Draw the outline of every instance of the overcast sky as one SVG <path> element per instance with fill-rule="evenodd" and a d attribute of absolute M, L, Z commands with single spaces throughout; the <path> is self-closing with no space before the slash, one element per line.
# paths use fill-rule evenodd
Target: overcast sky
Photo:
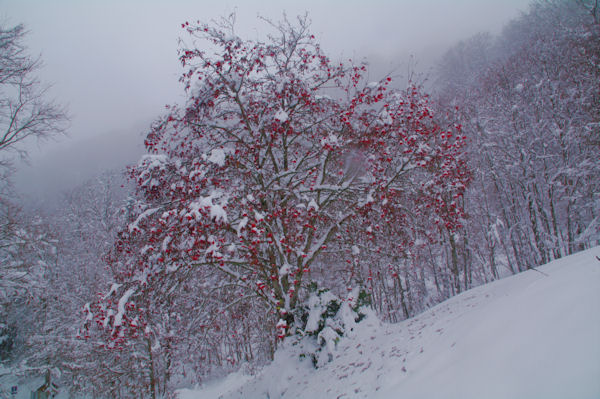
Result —
<path fill-rule="evenodd" d="M 180 24 L 185 21 L 209 21 L 236 11 L 238 24 L 237 34 L 244 37 L 260 37 L 265 25 L 257 19 L 258 14 L 277 20 L 285 10 L 289 17 L 308 12 L 312 21 L 313 31 L 331 58 L 366 58 L 377 64 L 375 69 L 382 73 L 404 66 L 410 55 L 414 56 L 421 68 L 425 68 L 453 44 L 478 32 L 487 31 L 497 34 L 508 21 L 527 9 L 528 0 L 319 0 L 299 1 L 271 0 L 267 1 L 143 0 L 0 0 L 0 20 L 9 25 L 24 23 L 29 31 L 27 43 L 32 54 L 41 54 L 45 66 L 39 75 L 43 81 L 52 84 L 51 96 L 68 106 L 72 119 L 69 137 L 58 142 L 31 148 L 31 166 L 21 166 L 16 179 L 20 191 L 30 194 L 52 191 L 53 186 L 63 189 L 107 167 L 116 167 L 136 159 L 142 151 L 142 133 L 152 119 L 163 112 L 164 105 L 182 100 L 182 91 L 177 80 L 181 71 L 177 56 L 177 38 L 184 35 Z"/>

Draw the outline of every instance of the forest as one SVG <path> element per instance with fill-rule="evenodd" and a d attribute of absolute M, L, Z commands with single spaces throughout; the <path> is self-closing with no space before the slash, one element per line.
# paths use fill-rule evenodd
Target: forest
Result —
<path fill-rule="evenodd" d="M 109 170 L 66 193 L 56 211 L 23 208 L 10 182 L 15 167 L 3 155 L 22 151 L 22 141 L 59 135 L 68 128 L 68 111 L 48 100 L 37 75 L 41 60 L 28 54 L 24 25 L 0 26 L 0 364 L 0 375 L 39 376 L 49 371 L 55 381 L 75 395 L 84 393 L 96 398 L 173 397 L 174 390 L 224 376 L 243 367 L 253 370 L 271 362 L 278 347 L 289 340 L 313 340 L 313 350 L 306 353 L 317 369 L 331 360 L 326 349 L 363 318 L 366 307 L 384 322 L 397 323 L 472 288 L 600 245 L 600 13 L 597 0 L 532 2 L 528 11 L 510 22 L 497 37 L 483 32 L 460 42 L 439 57 L 433 76 L 398 79 L 391 74 L 370 82 L 368 59 L 340 62 L 324 54 L 306 16 L 256 21 L 270 34 L 262 40 L 236 37 L 233 17 L 214 23 L 186 22 L 181 25 L 185 38 L 178 51 L 185 102 L 171 105 L 148 128 L 144 143 L 146 155 L 125 170 Z"/>

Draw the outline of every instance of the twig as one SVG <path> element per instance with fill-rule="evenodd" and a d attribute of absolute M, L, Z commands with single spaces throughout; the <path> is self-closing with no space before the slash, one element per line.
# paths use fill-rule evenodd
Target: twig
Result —
<path fill-rule="evenodd" d="M 534 267 L 531 267 L 530 270 L 533 270 L 547 277 L 549 277 L 549 274 L 546 273 L 541 271 Z"/>

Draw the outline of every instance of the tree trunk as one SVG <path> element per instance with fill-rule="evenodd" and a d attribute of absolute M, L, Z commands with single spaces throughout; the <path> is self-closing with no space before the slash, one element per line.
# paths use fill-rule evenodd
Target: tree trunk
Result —
<path fill-rule="evenodd" d="M 149 367 L 150 387 L 151 399 L 156 399 L 156 382 L 152 350 L 151 344 L 151 340 L 149 337 L 146 339 L 147 343 L 147 348 L 149 356 L 149 361 L 148 359 Z"/>
<path fill-rule="evenodd" d="M 451 258 L 450 269 L 452 273 L 453 279 L 453 283 L 456 295 L 461 292 L 460 278 L 458 264 L 458 258 L 455 239 L 452 232 L 448 230 L 448 234 L 451 252 Z"/>

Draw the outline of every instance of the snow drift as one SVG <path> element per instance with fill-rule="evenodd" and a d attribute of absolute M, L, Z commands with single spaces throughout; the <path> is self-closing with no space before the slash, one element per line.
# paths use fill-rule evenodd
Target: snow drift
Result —
<path fill-rule="evenodd" d="M 279 350 L 273 363 L 253 377 L 240 373 L 197 389 L 178 391 L 180 399 L 223 398 L 501 398 L 600 398 L 600 259 L 600 246 L 553 262 L 544 266 L 467 291 L 413 318 L 394 325 L 383 324 L 372 315 L 359 324 L 353 338 L 344 338 L 338 344 L 333 361 L 316 370 L 309 361 L 299 359 L 294 347 L 288 344 Z"/>

